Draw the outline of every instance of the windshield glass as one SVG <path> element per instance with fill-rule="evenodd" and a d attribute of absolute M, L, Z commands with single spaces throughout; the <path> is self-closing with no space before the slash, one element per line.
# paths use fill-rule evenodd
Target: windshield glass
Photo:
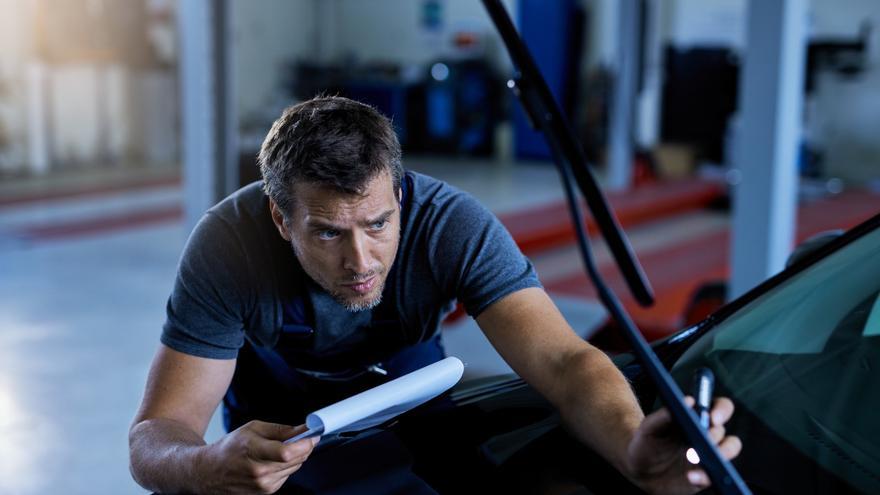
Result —
<path fill-rule="evenodd" d="M 717 391 L 734 399 L 738 411 L 729 429 L 744 440 L 743 454 L 735 463 L 752 487 L 778 493 L 828 493 L 853 492 L 880 493 L 880 296 L 880 230 L 874 230 L 820 261 L 740 309 L 697 341 L 674 365 L 672 372 L 679 385 L 689 392 L 692 372 L 699 366 L 710 366 L 716 374 Z"/>

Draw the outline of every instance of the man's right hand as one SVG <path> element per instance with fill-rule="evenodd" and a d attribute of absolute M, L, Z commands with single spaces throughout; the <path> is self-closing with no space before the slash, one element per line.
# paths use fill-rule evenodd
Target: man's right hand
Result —
<path fill-rule="evenodd" d="M 254 420 L 226 435 L 217 442 L 206 447 L 200 460 L 199 467 L 208 492 L 232 494 L 247 493 L 273 493 L 279 490 L 291 474 L 299 470 L 312 451 L 319 438 L 314 437 L 287 444 L 284 441 L 306 430 L 304 425 L 295 427 L 258 421 Z"/>
<path fill-rule="evenodd" d="M 141 406 L 135 417 L 129 436 L 131 473 L 136 482 L 148 490 L 159 493 L 203 493 L 207 494 L 272 493 L 280 489 L 289 476 L 298 470 L 312 451 L 318 439 L 312 438 L 289 444 L 282 443 L 305 430 L 304 426 L 297 427 L 253 421 L 230 433 L 211 445 L 206 445 L 204 435 L 213 414 L 230 385 L 236 365 L 236 360 L 203 358 L 182 353 L 161 344 L 153 362 Z"/>

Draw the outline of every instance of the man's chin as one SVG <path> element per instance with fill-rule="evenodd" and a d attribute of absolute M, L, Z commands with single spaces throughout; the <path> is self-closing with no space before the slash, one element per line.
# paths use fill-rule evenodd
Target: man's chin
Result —
<path fill-rule="evenodd" d="M 374 286 L 370 292 L 363 294 L 352 294 L 353 291 L 345 290 L 333 292 L 334 297 L 340 305 L 350 312 L 357 312 L 372 309 L 380 304 L 385 284 L 385 279 L 377 280 L 378 283 Z"/>
<path fill-rule="evenodd" d="M 358 312 L 372 309 L 379 305 L 381 301 L 381 290 L 377 295 L 366 298 L 337 298 L 338 302 L 349 312 Z"/>

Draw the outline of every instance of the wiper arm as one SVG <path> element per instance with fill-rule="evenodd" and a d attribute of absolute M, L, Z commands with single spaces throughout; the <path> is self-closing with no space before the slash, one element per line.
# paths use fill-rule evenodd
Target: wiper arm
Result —
<path fill-rule="evenodd" d="M 522 39 L 518 35 L 504 7 L 496 0 L 484 3 L 509 52 L 518 72 L 508 85 L 518 96 L 533 126 L 542 131 L 549 145 L 560 173 L 566 168 L 573 177 L 587 203 L 600 231 L 608 246 L 635 299 L 643 306 L 651 306 L 654 301 L 653 291 L 617 220 L 611 211 L 607 201 L 592 173 L 586 164 L 587 160 L 572 130 L 564 118 Z"/>
<path fill-rule="evenodd" d="M 601 231 L 637 300 L 645 306 L 653 301 L 653 294 L 622 230 L 610 211 L 607 202 L 588 168 L 582 151 L 559 109 L 527 48 L 517 32 L 500 0 L 483 0 L 484 5 L 498 30 L 518 71 L 516 80 L 508 84 L 516 93 L 532 121 L 543 133 L 551 149 L 561 175 L 578 240 L 578 245 L 588 274 L 596 287 L 600 299 L 621 329 L 658 390 L 659 396 L 699 456 L 701 464 L 713 482 L 713 488 L 723 494 L 751 494 L 750 490 L 730 462 L 724 458 L 699 424 L 695 412 L 684 403 L 684 395 L 637 329 L 618 298 L 609 288 L 600 275 L 587 240 L 582 214 L 571 182 L 576 181 Z"/>

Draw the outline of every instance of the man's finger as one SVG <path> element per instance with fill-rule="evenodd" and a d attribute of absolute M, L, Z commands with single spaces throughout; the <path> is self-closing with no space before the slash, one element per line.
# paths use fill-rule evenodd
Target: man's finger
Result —
<path fill-rule="evenodd" d="M 303 439 L 289 444 L 283 444 L 283 450 L 282 455 L 285 463 L 295 463 L 297 460 L 304 461 L 307 456 L 310 455 L 319 438 L 317 437 Z"/>
<path fill-rule="evenodd" d="M 667 408 L 664 407 L 656 411 L 645 417 L 642 424 L 644 431 L 655 435 L 665 433 L 664 430 L 670 427 L 672 423 L 671 416 Z M 685 405 L 690 408 L 695 404 L 694 399 L 690 396 L 685 396 L 684 399 Z"/>
<path fill-rule="evenodd" d="M 282 463 L 286 464 L 288 462 L 285 455 L 285 445 L 281 442 L 277 440 L 271 440 L 263 438 L 258 437 L 252 437 L 248 446 L 248 456 L 257 461 L 269 461 L 277 463 Z"/>
<path fill-rule="evenodd" d="M 725 397 L 719 397 L 714 400 L 713 407 L 711 413 L 711 421 L 712 425 L 723 425 L 731 418 L 734 412 L 734 405 L 732 401 Z"/>
<path fill-rule="evenodd" d="M 259 421 L 255 420 L 246 425 L 250 430 L 262 437 L 267 439 L 283 441 L 289 439 L 297 434 L 306 430 L 305 425 L 293 426 Z"/>
<path fill-rule="evenodd" d="M 741 440 L 735 436 L 728 436 L 719 444 L 718 448 L 720 452 L 726 459 L 730 460 L 734 458 L 741 452 L 742 446 Z M 687 476 L 689 483 L 695 487 L 702 489 L 707 487 L 712 483 L 707 474 L 701 469 L 694 469 L 687 472 Z"/>
<path fill-rule="evenodd" d="M 725 426 L 712 426 L 708 431 L 708 435 L 711 441 L 716 445 L 724 439 L 726 432 Z"/>
<path fill-rule="evenodd" d="M 304 464 L 310 455 L 313 449 L 309 439 L 296 443 L 301 445 L 297 445 L 296 448 L 291 448 L 291 444 L 284 444 L 280 442 L 272 440 L 261 440 L 260 445 L 250 452 L 249 456 L 253 462 L 265 468 L 265 474 L 276 479 L 280 476 L 287 476 Z"/>
<path fill-rule="evenodd" d="M 707 474 L 701 469 L 695 469 L 687 472 L 687 478 L 690 484 L 698 488 L 702 489 L 708 487 L 711 483 L 711 481 Z"/>
<path fill-rule="evenodd" d="M 739 455 L 742 449 L 742 441 L 736 436 L 728 436 L 717 446 L 721 454 L 727 459 L 732 459 Z"/>

